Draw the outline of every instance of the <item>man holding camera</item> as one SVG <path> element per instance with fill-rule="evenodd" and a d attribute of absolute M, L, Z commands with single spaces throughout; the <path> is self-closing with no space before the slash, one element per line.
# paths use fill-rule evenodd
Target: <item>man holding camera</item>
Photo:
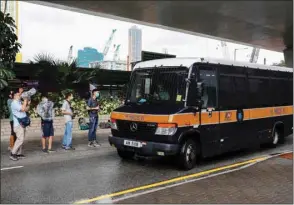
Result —
<path fill-rule="evenodd" d="M 98 123 L 98 111 L 100 110 L 98 100 L 100 96 L 98 89 L 93 89 L 92 92 L 92 94 L 87 103 L 87 108 L 89 115 L 90 122 L 89 126 L 88 139 L 88 146 L 91 147 L 97 147 L 101 146 L 96 140 L 96 134 Z"/>
<path fill-rule="evenodd" d="M 13 147 L 11 151 L 10 159 L 14 161 L 19 160 L 17 159 L 22 158 L 26 157 L 22 154 L 22 150 L 25 137 L 25 132 L 26 126 L 30 125 L 30 121 L 26 113 L 29 109 L 29 106 L 30 102 L 28 99 L 24 99 L 23 104 L 21 101 L 21 94 L 18 90 L 14 92 L 14 98 L 11 104 L 11 111 L 13 115 L 13 127 L 16 134 L 16 140 Z"/>

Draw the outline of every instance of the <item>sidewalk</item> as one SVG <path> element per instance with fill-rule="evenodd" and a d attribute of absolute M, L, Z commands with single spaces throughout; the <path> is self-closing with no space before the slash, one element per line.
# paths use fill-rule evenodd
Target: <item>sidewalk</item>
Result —
<path fill-rule="evenodd" d="M 108 137 L 110 133 L 109 128 L 104 130 L 98 130 L 97 135 L 97 139 L 102 146 L 97 148 L 91 148 L 87 146 L 88 141 L 87 130 L 82 132 L 73 134 L 73 146 L 77 149 L 73 151 L 66 151 L 61 148 L 61 144 L 63 135 L 60 134 L 55 136 L 53 140 L 53 148 L 56 152 L 50 154 L 42 152 L 41 140 L 40 136 L 34 136 L 30 135 L 25 139 L 24 148 L 24 154 L 28 157 L 26 158 L 15 162 L 9 159 L 9 153 L 8 149 L 9 141 L 5 140 L 1 142 L 1 167 L 18 166 L 19 164 L 23 165 L 34 164 L 41 164 L 51 162 L 60 162 L 65 161 L 71 159 L 81 159 L 86 157 L 97 156 L 97 157 L 105 154 L 109 154 L 109 152 L 115 152 L 115 149 L 109 145 L 108 141 Z"/>
<path fill-rule="evenodd" d="M 31 132 L 30 132 L 26 134 L 26 141 L 37 140 L 35 139 L 40 139 L 41 133 L 42 132 L 35 132 L 37 133 Z M 73 138 L 78 137 L 87 137 L 88 131 L 89 130 L 79 130 L 77 131 L 73 131 Z M 55 136 L 54 140 L 62 140 L 63 134 L 64 134 L 64 130 L 60 131 L 59 130 L 54 132 Z M 99 136 L 99 134 L 105 134 L 109 133 L 110 135 L 110 129 L 99 129 L 98 127 L 97 132 L 97 136 Z M 5 141 L 9 141 L 10 134 L 6 134 L 2 136 L 1 137 L 1 143 Z"/>

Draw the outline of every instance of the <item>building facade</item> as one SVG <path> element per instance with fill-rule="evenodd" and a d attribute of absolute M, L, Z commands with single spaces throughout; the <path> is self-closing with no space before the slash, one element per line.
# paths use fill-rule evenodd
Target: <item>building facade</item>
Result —
<path fill-rule="evenodd" d="M 102 69 L 113 70 L 119 70 L 126 71 L 127 69 L 127 62 L 125 61 L 119 60 L 115 62 L 110 60 L 105 60 L 107 61 L 99 61 L 91 62 L 89 65 L 90 68 L 94 68 L 98 66 L 101 66 Z"/>
<path fill-rule="evenodd" d="M 134 62 L 141 61 L 142 43 L 142 33 L 141 28 L 140 30 L 137 26 L 133 26 L 129 29 L 128 40 L 128 62 L 130 63 Z"/>
<path fill-rule="evenodd" d="M 18 38 L 18 42 L 20 42 L 19 29 L 19 1 L 15 0 L 6 0 L 8 1 L 1 0 L 0 3 L 0 8 L 1 12 L 6 13 L 6 14 L 9 13 L 12 18 L 13 18 L 15 22 L 16 28 L 15 32 Z M 16 62 L 22 62 L 22 55 L 21 53 L 17 53 L 16 58 Z"/>
<path fill-rule="evenodd" d="M 98 61 L 103 61 L 103 54 L 97 51 L 98 50 L 90 47 L 86 47 L 82 50 L 78 50 L 78 54 L 77 61 L 78 67 L 82 67 L 89 68 L 91 62 Z"/>

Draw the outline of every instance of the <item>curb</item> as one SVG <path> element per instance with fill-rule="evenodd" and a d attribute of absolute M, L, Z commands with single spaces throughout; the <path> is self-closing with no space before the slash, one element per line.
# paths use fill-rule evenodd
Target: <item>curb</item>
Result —
<path fill-rule="evenodd" d="M 27 133 L 26 134 L 26 141 L 37 140 L 35 139 L 40 139 L 40 137 L 41 133 L 33 133 L 29 132 Z M 79 131 L 74 131 L 73 133 L 73 137 L 83 137 L 88 134 L 88 130 L 81 130 Z M 98 134 L 96 135 L 102 134 L 106 134 L 111 132 L 110 129 L 98 129 L 96 133 Z M 6 136 L 1 136 L 1 142 L 5 142 L 9 141 L 10 137 L 9 135 L 4 135 Z M 61 132 L 55 132 L 54 135 L 55 137 L 60 136 L 61 136 L 65 133 Z"/>

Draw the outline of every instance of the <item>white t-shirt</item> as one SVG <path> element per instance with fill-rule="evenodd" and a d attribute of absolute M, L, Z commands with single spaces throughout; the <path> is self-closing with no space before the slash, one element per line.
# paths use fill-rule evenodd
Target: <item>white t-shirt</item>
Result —
<path fill-rule="evenodd" d="M 72 109 L 71 109 L 69 104 L 67 100 L 64 100 L 63 104 L 61 109 L 66 112 L 72 113 Z M 65 123 L 68 123 L 66 122 L 72 121 L 72 116 L 70 115 L 64 115 Z"/>

